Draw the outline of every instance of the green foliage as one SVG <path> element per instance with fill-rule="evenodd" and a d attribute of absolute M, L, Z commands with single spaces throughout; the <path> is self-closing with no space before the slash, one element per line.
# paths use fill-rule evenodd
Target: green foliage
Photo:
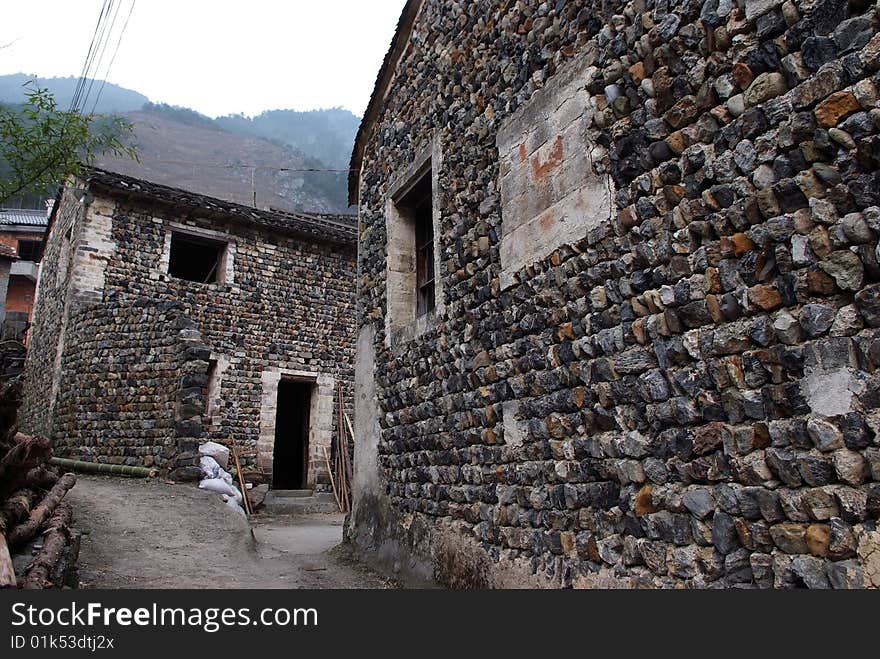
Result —
<path fill-rule="evenodd" d="M 145 111 L 163 115 L 173 120 L 186 125 L 196 126 L 216 129 L 217 126 L 211 118 L 197 112 L 188 108 L 162 103 L 153 103 L 149 102 L 144 104 L 142 109 Z"/>
<path fill-rule="evenodd" d="M 83 166 L 91 166 L 98 155 L 108 153 L 118 157 L 137 158 L 135 147 L 127 141 L 133 134 L 133 126 L 122 118 L 83 114 L 77 111 L 65 111 L 58 108 L 55 97 L 46 89 L 29 82 L 26 86 L 25 103 L 16 106 L 0 105 L 0 205 L 15 195 L 43 192 L 61 183 L 67 175 L 77 175 Z"/>

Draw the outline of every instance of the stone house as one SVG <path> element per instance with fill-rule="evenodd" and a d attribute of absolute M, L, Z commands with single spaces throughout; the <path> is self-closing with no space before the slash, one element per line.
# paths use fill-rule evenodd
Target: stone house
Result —
<path fill-rule="evenodd" d="M 607 0 L 511 1 L 409 0 L 378 78 L 353 151 L 350 200 L 360 205 L 354 507 L 347 534 L 362 556 L 415 581 L 431 577 L 451 586 L 789 587 L 839 588 L 880 585 L 880 372 L 880 268 L 876 246 L 880 229 L 880 74 L 880 16 L 875 2 L 839 0 Z"/>
<path fill-rule="evenodd" d="M 4 314 L 0 314 L 2 321 L 2 339 L 25 340 L 26 330 L 32 318 L 40 262 L 42 257 L 43 242 L 48 222 L 48 215 L 46 211 L 27 209 L 0 209 L 0 243 L 16 252 L 17 259 L 12 265 L 6 283 Z"/>
<path fill-rule="evenodd" d="M 352 218 L 264 211 L 96 169 L 65 187 L 51 217 L 28 356 L 20 425 L 25 431 L 51 436 L 58 455 L 82 460 L 157 467 L 182 476 L 195 461 L 197 444 L 209 439 L 228 444 L 234 439 L 245 463 L 259 469 L 274 487 L 288 489 L 322 488 L 328 483 L 322 446 L 329 448 L 336 429 L 336 402 L 340 394 L 350 411 L 353 373 L 356 228 Z"/>

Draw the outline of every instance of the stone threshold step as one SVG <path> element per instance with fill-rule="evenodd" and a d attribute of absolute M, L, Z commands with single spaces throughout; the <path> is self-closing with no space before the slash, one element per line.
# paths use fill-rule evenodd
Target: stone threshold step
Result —
<path fill-rule="evenodd" d="M 310 497 L 314 494 L 314 490 L 293 490 L 269 489 L 272 495 L 277 498 L 301 498 Z"/>

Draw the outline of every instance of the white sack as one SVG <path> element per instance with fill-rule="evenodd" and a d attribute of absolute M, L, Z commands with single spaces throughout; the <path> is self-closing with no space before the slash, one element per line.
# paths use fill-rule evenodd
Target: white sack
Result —
<path fill-rule="evenodd" d="M 199 484 L 199 488 L 233 497 L 238 502 L 242 501 L 242 496 L 238 489 L 223 480 L 223 479 L 216 478 L 214 479 L 204 479 Z"/>
<path fill-rule="evenodd" d="M 215 459 L 209 456 L 202 456 L 200 459 L 200 467 L 203 479 L 221 479 L 232 486 L 233 483 L 233 477 L 229 473 L 222 469 Z"/>
<path fill-rule="evenodd" d="M 200 457 L 199 464 L 203 478 L 208 479 L 218 478 L 222 469 L 214 458 L 206 455 Z"/>
<path fill-rule="evenodd" d="M 230 452 L 228 448 L 216 442 L 209 441 L 199 447 L 199 455 L 212 457 L 222 469 L 227 470 Z"/>
<path fill-rule="evenodd" d="M 241 506 L 236 500 L 232 498 L 227 498 L 226 505 L 230 508 L 235 511 L 239 514 L 247 521 L 247 516 L 245 512 Z"/>

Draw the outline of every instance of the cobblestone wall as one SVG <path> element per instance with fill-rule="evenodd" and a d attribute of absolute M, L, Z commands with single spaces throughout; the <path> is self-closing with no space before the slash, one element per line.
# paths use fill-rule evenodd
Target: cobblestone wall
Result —
<path fill-rule="evenodd" d="M 865 0 L 666 0 L 536 2 L 425 0 L 364 149 L 360 185 L 359 322 L 366 340 L 359 363 L 376 365 L 357 379 L 365 397 L 376 399 L 375 432 L 358 439 L 378 454 L 373 478 L 363 474 L 349 536 L 364 552 L 405 574 L 431 576 L 451 585 L 856 587 L 880 585 L 880 412 L 880 269 L 877 252 L 880 228 L 878 4 Z M 445 309 L 417 341 L 385 346 L 385 216 L 389 181 L 433 141 L 443 153 L 436 193 Z M 529 231 L 529 244 L 504 246 L 511 233 L 558 202 L 567 188 L 552 186 L 542 202 L 504 192 L 508 173 L 537 156 L 531 176 L 582 168 L 575 190 L 603 181 L 613 193 L 612 216 L 599 219 L 595 209 L 565 211 L 581 233 Z M 509 127 L 531 112 L 537 137 L 520 151 Z M 579 133 L 569 136 L 555 109 L 577 97 Z M 539 91 L 556 85 L 556 103 L 545 104 Z M 524 263 L 509 274 L 505 253 Z"/>
<path fill-rule="evenodd" d="M 40 288 L 33 348 L 28 358 L 26 403 L 21 413 L 25 428 L 53 435 L 57 453 L 86 460 L 173 468 L 191 464 L 197 443 L 209 439 L 226 442 L 234 437 L 245 462 L 255 465 L 263 403 L 261 375 L 268 370 L 291 370 L 331 382 L 342 382 L 350 413 L 354 342 L 354 245 L 345 241 L 321 240 L 239 221 L 143 199 L 123 200 L 113 190 L 91 187 L 93 199 L 83 220 L 82 204 L 68 194 L 61 204 L 49 240 Z M 197 283 L 168 275 L 168 252 L 171 230 L 192 232 L 228 242 L 225 282 Z M 70 219 L 76 217 L 70 287 L 55 286 L 57 261 Z M 209 409 L 207 398 L 211 359 L 223 364 L 211 393 L 217 398 Z M 324 483 L 323 458 L 309 469 Z M 332 433 L 336 432 L 335 415 L 331 415 Z M 58 354 L 54 372 L 51 358 Z"/>

